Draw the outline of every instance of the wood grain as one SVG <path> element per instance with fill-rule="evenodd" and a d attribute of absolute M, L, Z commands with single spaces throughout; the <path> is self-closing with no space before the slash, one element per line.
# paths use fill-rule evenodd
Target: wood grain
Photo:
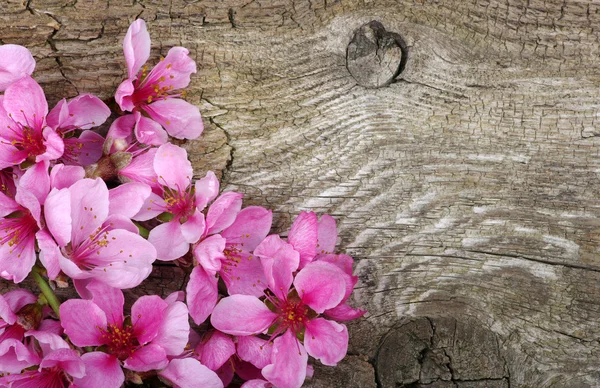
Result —
<path fill-rule="evenodd" d="M 341 230 L 340 248 L 356 257 L 360 280 L 353 304 L 368 307 L 368 316 L 350 324 L 352 357 L 339 370 L 339 386 L 362 386 L 365 376 L 383 386 L 424 386 L 599 387 L 600 288 L 599 153 L 599 40 L 600 3 L 580 0 L 422 0 L 408 1 L 262 0 L 105 2 L 96 0 L 10 1 L 0 10 L 0 42 L 26 44 L 39 60 L 35 77 L 42 82 L 51 101 L 86 90 L 107 99 L 125 74 L 120 42 L 129 23 L 138 16 L 147 20 L 152 36 L 154 61 L 174 44 L 189 47 L 200 68 L 189 89 L 189 100 L 201 107 L 208 130 L 199 142 L 187 145 L 199 174 L 208 169 L 222 170 L 224 187 L 246 192 L 246 204 L 266 205 L 275 211 L 275 231 L 284 232 L 300 209 L 333 213 Z M 407 45 L 405 69 L 387 87 L 364 88 L 347 69 L 347 48 L 358 28 L 371 21 L 379 21 L 388 32 L 399 34 Z M 428 321 L 463 327 L 450 348 L 465 351 L 459 368 L 475 370 L 481 361 L 472 344 L 497 341 L 496 353 L 502 360 L 502 374 L 452 375 L 439 346 L 430 346 L 432 360 L 419 359 L 418 345 L 390 342 L 410 319 L 426 331 Z M 397 381 L 382 354 L 418 368 Z M 311 386 L 333 386 L 327 374 L 318 369 Z M 426 332 L 423 341 L 436 338 Z"/>

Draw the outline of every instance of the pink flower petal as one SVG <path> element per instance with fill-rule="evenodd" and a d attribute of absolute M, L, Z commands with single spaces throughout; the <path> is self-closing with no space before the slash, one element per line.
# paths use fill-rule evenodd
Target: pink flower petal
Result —
<path fill-rule="evenodd" d="M 63 140 L 64 144 L 64 152 L 61 158 L 65 163 L 73 164 L 81 166 L 87 166 L 92 164 L 98 162 L 102 155 L 103 151 L 103 147 L 105 139 L 99 134 L 90 130 L 86 130 L 77 138 L 68 138 Z"/>
<path fill-rule="evenodd" d="M 285 242 L 277 235 L 270 235 L 258 245 L 254 251 L 255 256 L 259 256 L 269 288 L 279 299 L 285 299 L 293 280 L 293 272 L 297 270 L 299 263 L 299 253 L 289 244 Z"/>
<path fill-rule="evenodd" d="M 191 184 L 191 180 L 193 176 L 193 170 L 190 162 L 188 159 L 186 150 L 167 142 L 158 148 L 154 161 L 154 169 L 158 177 L 159 184 L 165 185 L 177 191 L 183 191 Z"/>
<path fill-rule="evenodd" d="M 243 194 L 232 192 L 227 192 L 218 197 L 209 208 L 206 218 L 207 228 L 207 234 L 211 234 L 218 233 L 232 225 L 241 209 Z"/>
<path fill-rule="evenodd" d="M 67 166 L 62 164 L 58 164 L 51 168 L 50 175 L 50 183 L 51 187 L 59 190 L 64 188 L 68 188 L 76 182 L 84 178 L 85 176 L 85 172 L 83 168 L 79 166 Z"/>
<path fill-rule="evenodd" d="M 324 213 L 318 223 L 318 238 L 317 253 L 334 253 L 337 239 L 337 231 L 336 222 L 334 218 Z"/>
<path fill-rule="evenodd" d="M 309 321 L 306 325 L 306 329 L 304 339 L 304 344 L 309 354 L 318 359 L 325 365 L 334 366 L 346 356 L 348 345 L 348 332 L 346 326 L 332 321 L 321 318 L 317 318 Z"/>
<path fill-rule="evenodd" d="M 10 144 L 0 142 L 0 169 L 5 169 L 9 167 L 18 165 L 22 162 L 27 158 L 27 151 L 20 151 L 15 147 Z M 10 137 L 7 141 L 11 141 Z"/>
<path fill-rule="evenodd" d="M 272 212 L 264 208 L 257 206 L 250 206 L 240 211 L 237 215 L 235 220 L 231 226 L 224 230 L 221 234 L 227 241 L 228 245 L 234 246 L 238 249 L 250 252 L 254 250 L 266 237 L 271 228 L 272 220 Z"/>
<path fill-rule="evenodd" d="M 201 116 L 198 107 L 195 106 L 183 100 L 175 98 L 156 101 L 149 105 L 145 106 L 145 110 L 151 117 L 165 128 L 169 135 L 178 139 L 197 139 L 202 133 L 204 128 Z"/>
<path fill-rule="evenodd" d="M 134 110 L 135 106 L 132 96 L 135 91 L 135 87 L 133 83 L 132 79 L 125 79 L 118 87 L 115 93 L 115 100 L 121 109 L 121 110 L 130 112 Z"/>
<path fill-rule="evenodd" d="M 138 213 L 151 193 L 151 188 L 144 183 L 134 182 L 128 182 L 120 185 L 113 189 L 109 190 L 109 214 L 119 214 L 129 218 L 131 218 Z"/>
<path fill-rule="evenodd" d="M 152 192 L 151 192 L 144 202 L 140 209 L 138 213 L 131 217 L 134 220 L 141 221 L 145 221 L 155 217 L 164 212 L 167 206 L 163 198 Z"/>
<path fill-rule="evenodd" d="M 210 369 L 216 371 L 236 353 L 236 348 L 232 339 L 228 336 L 218 331 L 212 331 L 207 334 L 195 349 L 195 354 L 201 363 Z"/>
<path fill-rule="evenodd" d="M 97 280 L 91 280 L 86 286 L 87 291 L 89 291 L 93 302 L 104 312 L 107 319 L 107 323 L 115 325 L 119 327 L 122 325 L 124 319 L 123 315 L 124 297 L 123 293 L 120 289 L 109 286 Z"/>
<path fill-rule="evenodd" d="M 60 265 L 59 258 L 62 254 L 58 246 L 50 234 L 45 230 L 41 230 L 36 233 L 36 240 L 40 249 L 39 258 L 44 268 L 46 268 L 49 279 L 54 280 L 60 271 Z"/>
<path fill-rule="evenodd" d="M 90 179 L 85 179 L 75 182 L 69 189 L 71 193 L 72 238 L 71 241 L 76 244 L 88 239 L 90 234 L 94 233 L 107 217 L 109 208 L 109 194 L 107 186 L 102 179 L 98 178 L 94 180 Z"/>
<path fill-rule="evenodd" d="M 46 149 L 44 153 L 36 156 L 36 162 L 47 161 L 51 161 L 55 160 L 59 158 L 63 155 L 65 146 L 62 137 L 52 129 L 46 126 L 43 130 L 43 143 Z"/>
<path fill-rule="evenodd" d="M 189 312 L 187 307 L 183 302 L 177 301 L 170 304 L 166 310 L 164 318 L 157 334 L 151 343 L 161 346 L 169 356 L 178 356 L 183 352 L 188 342 L 190 329 L 189 320 Z"/>
<path fill-rule="evenodd" d="M 222 251 L 225 249 L 226 240 L 224 238 L 217 234 L 208 237 L 199 243 L 193 250 L 194 257 L 208 274 L 215 275 L 221 268 L 221 261 L 226 259 Z"/>
<path fill-rule="evenodd" d="M 40 162 L 42 163 L 37 163 L 26 170 L 19 180 L 18 185 L 22 188 L 35 196 L 41 205 L 43 204 L 50 190 L 50 178 L 48 168 L 50 163 L 46 162 Z"/>
<path fill-rule="evenodd" d="M 44 214 L 47 227 L 59 246 L 64 247 L 71 241 L 72 228 L 71 209 L 71 192 L 66 188 L 59 190 L 54 188 L 47 197 L 44 206 Z"/>
<path fill-rule="evenodd" d="M 128 79 L 135 79 L 142 66 L 149 59 L 151 42 L 149 33 L 148 33 L 145 21 L 141 19 L 137 19 L 129 27 L 123 42 L 123 48 L 128 70 Z"/>
<path fill-rule="evenodd" d="M 147 151 L 133 158 L 129 164 L 118 172 L 120 176 L 132 181 L 135 181 L 145 183 L 152 187 L 158 187 L 157 182 L 157 176 L 154 170 L 153 162 L 157 150 L 156 148 L 152 148 Z"/>
<path fill-rule="evenodd" d="M 259 297 L 263 295 L 263 291 L 267 286 L 267 281 L 259 257 L 251 255 L 245 252 L 239 253 L 229 253 L 230 259 L 224 261 L 223 266 L 220 272 L 220 275 L 224 282 L 230 295 L 237 294 L 253 295 Z"/>
<path fill-rule="evenodd" d="M 31 75 L 35 68 L 36 63 L 30 51 L 23 46 L 11 44 L 6 44 L 1 46 L 0 47 L 0 92 L 5 90 L 10 84 L 22 78 L 22 77 Z"/>
<path fill-rule="evenodd" d="M 13 248 L 8 244 L 0 245 L 0 277 L 14 282 L 15 283 L 19 283 L 27 277 L 31 271 L 36 260 L 35 247 L 35 237 L 33 235 L 20 242 L 18 248 Z"/>
<path fill-rule="evenodd" d="M 135 287 L 148 277 L 152 269 L 152 264 L 156 258 L 156 251 L 151 243 L 140 236 L 129 231 L 121 229 L 106 231 L 106 238 L 109 242 L 106 246 L 99 249 L 100 255 L 92 255 L 96 267 L 91 271 L 94 277 L 115 288 L 124 289 Z"/>
<path fill-rule="evenodd" d="M 25 76 L 7 87 L 4 94 L 3 105 L 5 110 L 16 121 L 23 125 L 31 128 L 35 130 L 42 130 L 44 119 L 48 113 L 48 107 L 44 93 L 41 87 L 34 79 L 29 76 Z"/>
<path fill-rule="evenodd" d="M 367 312 L 366 310 L 358 309 L 353 308 L 344 303 L 342 303 L 337 306 L 331 309 L 325 310 L 324 315 L 329 318 L 333 319 L 337 321 L 348 321 L 356 319 L 361 317 Z"/>
<path fill-rule="evenodd" d="M 193 319 L 195 323 L 199 325 L 205 321 L 212 312 L 217 302 L 218 295 L 217 280 L 215 276 L 208 274 L 201 266 L 196 266 L 193 270 L 186 288 L 187 298 L 187 303 L 190 315 Z"/>
<path fill-rule="evenodd" d="M 298 340 L 289 329 L 281 336 L 275 339 L 271 358 L 272 363 L 266 366 L 262 370 L 263 376 L 277 387 L 287 387 L 292 388 L 297 387 L 301 387 L 305 379 L 308 356 L 304 346 L 298 342 Z"/>
<path fill-rule="evenodd" d="M 16 211 L 21 207 L 18 203 L 8 196 L 1 192 L 0 193 L 0 217 L 4 217 L 15 211 Z"/>
<path fill-rule="evenodd" d="M 21 289 L 17 289 L 8 292 L 3 296 L 9 307 L 12 311 L 16 313 L 23 307 L 28 304 L 34 303 L 37 301 L 37 297 L 28 290 Z"/>
<path fill-rule="evenodd" d="M 20 373 L 25 368 L 38 364 L 40 360 L 38 356 L 31 352 L 18 340 L 13 338 L 9 338 L 0 342 L 0 373 Z"/>
<path fill-rule="evenodd" d="M 46 355 L 55 350 L 62 349 L 70 349 L 70 345 L 58 334 L 43 331 L 35 330 L 28 330 L 24 335 L 24 337 L 33 337 L 37 340 L 39 347 L 44 355 Z"/>
<path fill-rule="evenodd" d="M 125 368 L 138 372 L 146 372 L 152 370 L 159 370 L 165 368 L 169 362 L 167 358 L 167 355 L 162 347 L 154 344 L 149 344 L 137 349 L 130 357 L 125 360 L 124 365 Z"/>
<path fill-rule="evenodd" d="M 342 254 L 321 254 L 317 256 L 316 261 L 321 261 L 330 263 L 336 266 L 342 270 L 345 276 L 344 276 L 346 283 L 346 292 L 342 302 L 346 301 L 350 296 L 352 292 L 354 287 L 358 281 L 358 277 L 353 275 L 352 272 L 353 260 L 350 256 Z"/>
<path fill-rule="evenodd" d="M 209 203 L 215 199 L 219 192 L 219 182 L 215 175 L 213 171 L 208 171 L 206 176 L 195 182 L 195 188 L 196 206 L 199 210 L 203 210 L 207 205 Z"/>
<path fill-rule="evenodd" d="M 240 387 L 243 388 L 272 388 L 273 386 L 272 384 L 267 381 L 259 379 L 254 379 L 252 380 L 247 381 Z"/>
<path fill-rule="evenodd" d="M 318 222 L 316 214 L 313 212 L 306 212 L 302 211 L 297 217 L 291 227 L 288 237 L 288 241 L 300 255 L 300 262 L 299 269 L 303 268 L 308 262 L 312 261 L 316 254 L 317 239 L 318 233 Z"/>
<path fill-rule="evenodd" d="M 85 374 L 85 364 L 76 351 L 71 349 L 66 348 L 56 350 L 45 356 L 40 365 L 40 369 L 55 368 L 65 371 L 69 376 L 76 378 L 82 378 Z"/>
<path fill-rule="evenodd" d="M 48 114 L 47 121 L 48 125 L 56 130 L 63 129 L 65 130 L 76 129 L 84 130 L 101 125 L 107 120 L 111 113 L 107 105 L 98 98 L 90 94 L 82 94 L 66 102 L 64 99 Z"/>
<path fill-rule="evenodd" d="M 17 317 L 10 307 L 8 303 L 5 299 L 3 295 L 0 295 L 0 317 L 4 322 L 4 324 L 8 324 L 11 325 L 15 323 L 17 319 Z"/>
<path fill-rule="evenodd" d="M 294 286 L 303 302 L 311 307 L 316 313 L 322 313 L 326 310 L 336 306 L 343 300 L 346 290 L 346 286 L 345 273 L 334 265 L 326 262 L 316 261 L 306 265 L 296 276 L 294 280 Z"/>
<path fill-rule="evenodd" d="M 120 388 L 126 379 L 117 358 L 111 355 L 101 352 L 90 352 L 82 355 L 81 358 L 84 362 L 86 375 L 81 378 L 74 378 L 75 385 L 79 387 L 92 388 Z"/>
<path fill-rule="evenodd" d="M 187 253 L 189 249 L 189 244 L 185 239 L 181 231 L 181 224 L 176 220 L 159 225 L 150 231 L 148 241 L 152 243 L 156 249 L 158 255 L 157 259 L 163 261 L 174 260 L 181 257 Z"/>
<path fill-rule="evenodd" d="M 159 373 L 160 377 L 169 381 L 177 388 L 223 388 L 223 384 L 215 372 L 212 371 L 197 360 L 192 358 L 186 358 L 182 359 L 174 359 L 169 363 L 168 367 Z"/>
<path fill-rule="evenodd" d="M 183 47 L 172 47 L 165 58 L 158 63 L 151 71 L 148 75 L 148 83 L 157 83 L 161 77 L 160 86 L 175 90 L 184 88 L 188 86 L 190 82 L 190 77 L 192 73 L 196 73 L 196 65 L 193 59 L 189 58 L 189 51 Z"/>
<path fill-rule="evenodd" d="M 197 242 L 203 234 L 205 230 L 205 218 L 203 213 L 197 210 L 195 210 L 194 214 L 181 224 L 181 231 L 184 238 L 188 243 L 192 244 Z"/>
<path fill-rule="evenodd" d="M 103 310 L 91 301 L 87 300 L 70 299 L 62 303 L 60 307 L 60 311 L 61 323 L 64 329 L 65 333 L 73 344 L 77 346 L 98 346 L 103 344 L 101 328 L 106 330 L 107 322 L 107 317 Z"/>
<path fill-rule="evenodd" d="M 135 329 L 134 333 L 138 340 L 142 345 L 151 341 L 157 334 L 164 318 L 168 305 L 163 299 L 156 295 L 144 295 L 137 300 L 133 305 L 131 309 L 131 317 L 133 325 Z"/>
<path fill-rule="evenodd" d="M 221 299 L 213 311 L 211 318 L 211 324 L 217 329 L 227 334 L 241 336 L 255 334 L 264 332 L 274 321 L 277 317 L 277 314 L 271 312 L 267 306 L 256 297 L 247 295 L 233 295 L 228 297 Z"/>
<path fill-rule="evenodd" d="M 242 336 L 238 337 L 237 348 L 237 355 L 243 360 L 249 362 L 258 368 L 261 369 L 270 363 L 273 343 L 254 336 Z"/>
<path fill-rule="evenodd" d="M 166 143 L 168 140 L 168 135 L 167 133 L 160 124 L 153 120 L 145 117 L 136 111 L 134 114 L 136 118 L 136 125 L 134 130 L 136 138 L 140 143 L 153 146 L 159 146 Z"/>

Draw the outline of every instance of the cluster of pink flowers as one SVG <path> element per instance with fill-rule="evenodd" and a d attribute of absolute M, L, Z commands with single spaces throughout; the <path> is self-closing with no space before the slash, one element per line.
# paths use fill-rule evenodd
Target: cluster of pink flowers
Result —
<path fill-rule="evenodd" d="M 7 44 L 0 47 L 0 151 L 0 277 L 18 283 L 31 276 L 40 284 L 41 296 L 20 288 L 0 296 L 0 387 L 88 387 L 117 388 L 128 382 L 138 384 L 154 378 L 174 387 L 221 387 L 244 381 L 243 387 L 300 387 L 312 373 L 308 355 L 326 365 L 335 365 L 347 354 L 348 332 L 343 322 L 361 317 L 366 312 L 346 304 L 358 279 L 352 274 L 352 257 L 335 253 L 337 226 L 332 216 L 301 212 L 284 239 L 271 233 L 272 212 L 256 205 L 242 209 L 242 193 L 222 192 L 214 172 L 193 182 L 194 172 L 185 150 L 168 142 L 169 136 L 181 139 L 195 139 L 204 131 L 199 110 L 182 98 L 196 67 L 185 48 L 175 47 L 150 71 L 145 64 L 150 55 L 150 37 L 143 20 L 134 21 L 123 40 L 127 77 L 116 90 L 115 99 L 120 108 L 104 137 L 93 129 L 108 121 L 113 114 L 104 102 L 89 93 L 60 101 L 50 112 L 43 90 L 32 77 L 36 61 L 25 47 Z M 154 260 L 171 261 L 191 271 L 185 292 L 175 292 L 164 299 L 154 295 L 141 296 L 125 314 L 123 289 L 136 287 L 150 275 Z M 58 302 L 49 285 L 67 287 L 72 283 L 81 298 Z"/>

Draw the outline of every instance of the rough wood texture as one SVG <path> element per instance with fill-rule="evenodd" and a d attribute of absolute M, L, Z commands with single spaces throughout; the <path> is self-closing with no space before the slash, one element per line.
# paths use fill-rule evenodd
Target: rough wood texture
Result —
<path fill-rule="evenodd" d="M 318 369 L 311 386 L 364 386 L 373 375 L 381 386 L 474 387 L 599 387 L 600 324 L 600 220 L 599 96 L 600 4 L 590 0 L 417 0 L 413 1 L 259 0 L 168 1 L 4 0 L 0 13 L 0 41 L 28 45 L 39 61 L 36 77 L 44 84 L 52 101 L 85 90 L 108 98 L 125 73 L 119 44 L 130 21 L 141 16 L 150 23 L 155 59 L 175 44 L 189 47 L 200 66 L 190 90 L 190 100 L 202 108 L 207 130 L 201 141 L 189 146 L 199 173 L 209 168 L 222 170 L 225 186 L 247 193 L 247 204 L 265 205 L 275 210 L 276 231 L 284 231 L 298 211 L 305 209 L 331 213 L 339 220 L 341 248 L 356 257 L 360 281 L 354 303 L 369 308 L 367 317 L 350 325 L 352 357 L 337 370 L 339 378 Z M 388 87 L 364 88 L 349 71 L 348 48 L 357 28 L 376 20 L 390 33 L 399 34 L 406 44 L 405 68 Z M 364 73 L 363 79 L 380 79 Z"/>

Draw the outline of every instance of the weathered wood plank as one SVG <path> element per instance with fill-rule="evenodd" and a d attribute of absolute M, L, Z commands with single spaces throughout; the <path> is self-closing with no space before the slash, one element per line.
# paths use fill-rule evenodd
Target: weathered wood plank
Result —
<path fill-rule="evenodd" d="M 222 169 L 226 186 L 247 193 L 247 203 L 274 208 L 277 232 L 285 230 L 300 209 L 332 213 L 339 221 L 341 247 L 356 257 L 360 281 L 354 303 L 368 307 L 368 317 L 351 324 L 351 359 L 340 370 L 340 386 L 360 386 L 372 374 L 361 356 L 373 362 L 380 383 L 385 386 L 386 361 L 378 357 L 408 317 L 424 325 L 426 318 L 465 328 L 458 337 L 464 342 L 497 338 L 497 351 L 505 362 L 504 374 L 461 378 L 446 373 L 477 366 L 478 355 L 465 350 L 473 359 L 439 355 L 439 345 L 427 347 L 435 359 L 420 363 L 414 347 L 393 347 L 405 366 L 414 365 L 418 373 L 402 375 L 402 383 L 432 386 L 486 386 L 583 387 L 600 385 L 598 368 L 600 303 L 599 139 L 599 38 L 600 4 L 588 0 L 513 0 L 365 1 L 302 0 L 146 1 L 30 1 L 12 1 L 0 11 L 0 42 L 27 44 L 39 60 L 37 75 L 54 101 L 66 94 L 89 91 L 108 98 L 123 76 L 123 61 L 119 44 L 130 21 L 139 16 L 150 22 L 155 59 L 173 45 L 189 46 L 200 68 L 190 88 L 190 100 L 202 107 L 208 131 L 197 145 L 187 147 L 198 151 L 194 161 L 199 170 Z M 373 19 L 403 38 L 407 46 L 406 67 L 390 86 L 376 89 L 361 87 L 347 69 L 346 51 L 356 29 Z M 325 372 L 318 371 L 312 386 L 332 384 Z M 350 373 L 364 370 L 362 377 L 352 380 Z"/>

